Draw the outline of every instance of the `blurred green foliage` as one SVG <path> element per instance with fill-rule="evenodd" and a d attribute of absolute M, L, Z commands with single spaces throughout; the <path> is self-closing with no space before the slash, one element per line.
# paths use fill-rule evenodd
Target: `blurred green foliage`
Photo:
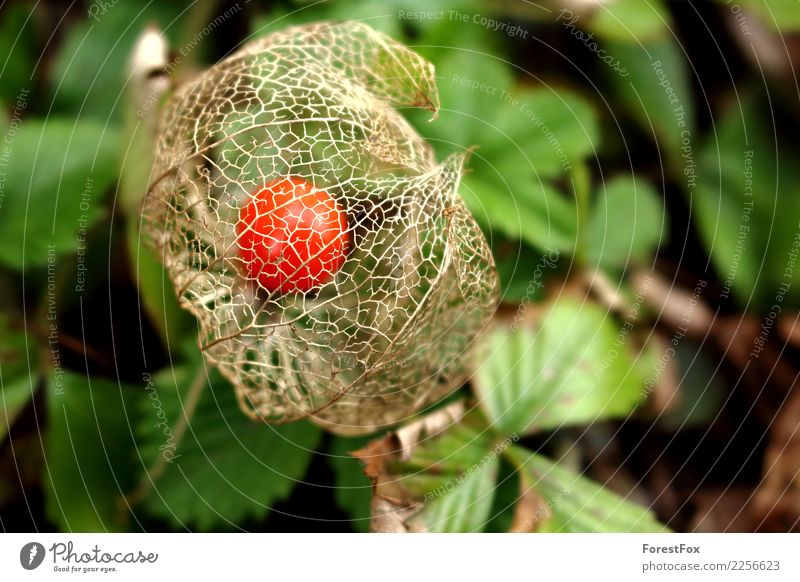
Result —
<path fill-rule="evenodd" d="M 795 154 L 775 132 L 758 91 L 728 97 L 716 123 L 699 126 L 693 73 L 666 2 L 619 0 L 573 21 L 563 13 L 477 0 L 286 2 L 266 6 L 250 2 L 237 17 L 201 39 L 195 62 L 207 65 L 242 42 L 294 24 L 327 19 L 361 19 L 415 48 L 436 65 L 442 108 L 436 121 L 426 112 L 404 112 L 440 155 L 475 147 L 460 192 L 494 248 L 505 304 L 521 315 L 512 326 L 500 319 L 473 383 L 482 413 L 418 448 L 410 460 L 394 468 L 421 497 L 478 463 L 480 471 L 426 504 L 420 516 L 432 532 L 508 529 L 515 505 L 531 490 L 554 503 L 539 529 L 551 531 L 649 531 L 663 528 L 648 512 L 539 452 L 514 443 L 488 462 L 481 462 L 498 440 L 628 417 L 645 401 L 644 383 L 655 365 L 647 341 L 617 343 L 626 322 L 598 303 L 567 298 L 548 303 L 546 316 L 532 327 L 519 307 L 545 302 L 547 286 L 562 286 L 571 274 L 600 273 L 629 296 L 628 270 L 651 265 L 670 237 L 667 191 L 690 207 L 693 226 L 721 280 L 737 264 L 731 283 L 735 302 L 752 310 L 768 308 L 785 276 L 785 255 L 796 235 L 800 204 L 796 164 L 779 163 Z M 159 25 L 178 51 L 205 26 L 197 11 L 214 18 L 214 10 L 184 2 L 140 4 L 122 0 L 94 19 L 76 9 L 63 19 L 29 2 L 14 3 L 0 13 L 0 96 L 4 142 L 0 196 L 0 336 L 1 440 L 25 408 L 41 397 L 45 414 L 43 478 L 47 519 L 64 531 L 129 530 L 152 524 L 203 530 L 232 529 L 265 519 L 276 503 L 289 499 L 318 452 L 334 474 L 336 503 L 363 532 L 369 516 L 370 487 L 357 461 L 346 454 L 366 444 L 366 439 L 328 438 L 306 421 L 279 427 L 257 425 L 240 413 L 233 392 L 216 372 L 207 370 L 196 349 L 174 349 L 192 340 L 196 330 L 178 309 L 160 264 L 141 247 L 134 203 L 116 207 L 118 178 L 128 172 L 138 180 L 149 174 L 147 155 L 123 156 L 133 138 L 124 116 L 130 82 L 126 66 L 134 41 L 148 24 Z M 134 381 L 64 369 L 54 359 L 49 305 L 63 312 L 75 302 L 74 289 L 63 280 L 85 247 L 128 253 L 129 285 L 140 294 L 142 314 L 170 349 L 170 365 Z M 795 2 L 740 1 L 771 24 L 799 28 Z M 745 200 L 744 152 L 752 151 L 753 173 L 760 176 L 745 246 L 737 246 Z M 520 25 L 527 43 L 482 24 L 474 15 Z M 571 42 L 577 42 L 589 67 L 580 68 L 560 53 Z M 601 48 L 623 64 L 628 74 L 620 75 L 591 53 Z M 118 259 L 110 254 L 87 283 L 98 287 Z M 658 168 L 631 159 L 631 150 L 656 150 Z M 538 58 L 555 54 L 559 64 L 540 73 Z M 202 392 L 189 410 L 186 402 L 199 381 Z M 55 35 L 48 41 L 44 24 L 58 20 Z M 107 237 L 123 236 L 127 243 L 112 247 Z M 538 35 L 563 39 L 550 48 Z M 785 303 L 800 307 L 795 293 Z M 419 11 L 446 15 L 420 18 Z M 795 285 L 800 267 L 788 279 Z"/>

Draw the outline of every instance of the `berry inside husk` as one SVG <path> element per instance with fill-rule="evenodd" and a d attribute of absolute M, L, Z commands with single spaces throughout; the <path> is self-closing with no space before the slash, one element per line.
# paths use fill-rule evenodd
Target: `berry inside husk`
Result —
<path fill-rule="evenodd" d="M 254 193 L 240 211 L 236 230 L 239 252 L 247 275 L 270 293 L 305 293 L 332 280 L 345 261 L 349 246 L 347 215 L 334 198 L 324 190 L 316 188 L 309 182 L 299 177 L 285 177 L 270 182 Z"/>

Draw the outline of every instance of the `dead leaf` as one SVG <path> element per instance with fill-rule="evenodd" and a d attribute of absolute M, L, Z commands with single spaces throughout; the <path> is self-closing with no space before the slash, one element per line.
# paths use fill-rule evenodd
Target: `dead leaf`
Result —
<path fill-rule="evenodd" d="M 463 401 L 456 401 L 397 430 L 369 443 L 365 447 L 350 454 L 364 464 L 364 473 L 372 482 L 373 494 L 371 504 L 371 514 L 370 531 L 382 533 L 424 532 L 424 525 L 418 520 L 413 519 L 423 506 L 422 501 L 416 498 L 405 489 L 400 478 L 392 474 L 390 467 L 394 461 L 410 459 L 415 447 L 425 440 L 434 437 L 462 419 L 466 409 Z"/>
<path fill-rule="evenodd" d="M 744 533 L 753 531 L 748 507 L 752 498 L 753 492 L 750 487 L 701 488 L 692 497 L 692 503 L 695 508 L 695 513 L 689 525 L 688 530 L 694 533 L 726 533 L 739 532 Z"/>
<path fill-rule="evenodd" d="M 529 533 L 537 531 L 539 524 L 543 521 L 549 520 L 552 515 L 550 508 L 544 498 L 535 491 L 526 474 L 522 473 L 520 477 L 520 496 L 516 504 L 510 532 L 515 533 Z"/>
<path fill-rule="evenodd" d="M 790 314 L 788 313 L 778 319 L 778 329 L 782 337 L 790 344 L 795 347 L 800 347 L 800 313 L 796 313 Z"/>
<path fill-rule="evenodd" d="M 401 459 L 406 460 L 410 459 L 414 447 L 426 438 L 433 437 L 447 429 L 451 425 L 460 421 L 465 413 L 465 406 L 464 401 L 456 401 L 410 424 L 399 429 L 394 433 L 401 446 Z"/>
<path fill-rule="evenodd" d="M 791 388 L 786 400 L 770 429 L 770 441 L 764 456 L 764 466 L 763 477 L 756 494 L 753 505 L 753 514 L 757 524 L 757 529 L 763 531 L 797 531 L 800 523 L 800 385 L 796 384 Z"/>

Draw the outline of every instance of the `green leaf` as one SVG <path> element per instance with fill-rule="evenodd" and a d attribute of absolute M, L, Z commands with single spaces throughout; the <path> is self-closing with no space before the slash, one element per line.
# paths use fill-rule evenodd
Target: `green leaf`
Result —
<path fill-rule="evenodd" d="M 524 173 L 528 176 L 543 177 L 560 177 L 587 156 L 595 154 L 599 146 L 600 134 L 598 117 L 593 107 L 579 95 L 563 88 L 538 87 L 513 90 L 495 104 L 489 120 L 489 128 L 482 128 L 482 140 L 475 142 L 480 145 L 480 153 L 504 174 L 508 172 L 514 176 Z"/>
<path fill-rule="evenodd" d="M 371 484 L 364 474 L 360 461 L 349 454 L 365 446 L 372 437 L 347 438 L 338 436 L 333 436 L 328 461 L 334 473 L 335 483 L 335 489 L 334 494 L 337 506 L 348 514 L 352 520 L 350 524 L 357 532 L 367 532 L 369 528 L 370 512 L 370 503 L 372 495 Z"/>
<path fill-rule="evenodd" d="M 176 349 L 193 324 L 191 316 L 180 307 L 174 288 L 165 268 L 151 249 L 145 246 L 139 235 L 138 224 L 131 219 L 126 226 L 127 243 L 131 266 L 144 309 L 151 323 L 166 346 L 172 350 Z"/>
<path fill-rule="evenodd" d="M 682 158 L 684 141 L 688 139 L 691 148 L 695 115 L 688 68 L 683 49 L 671 35 L 661 39 L 640 45 L 623 42 L 608 42 L 603 44 L 608 53 L 619 59 L 628 71 L 629 75 L 623 76 L 612 72 L 608 73 L 609 81 L 620 102 L 619 114 L 629 114 L 637 121 L 644 134 L 658 141 L 661 155 L 666 157 L 682 184 L 688 183 L 683 173 L 687 161 Z"/>
<path fill-rule="evenodd" d="M 430 114 L 420 113 L 424 121 L 417 124 L 424 135 L 430 139 L 442 157 L 475 145 L 482 146 L 486 136 L 495 132 L 492 120 L 495 110 L 503 105 L 502 94 L 512 86 L 513 78 L 509 65 L 491 56 L 465 51 L 453 50 L 436 63 L 436 72 L 441 108 L 438 118 L 430 122 Z"/>
<path fill-rule="evenodd" d="M 19 98 L 23 89 L 30 90 L 33 84 L 32 78 L 38 50 L 34 41 L 36 37 L 35 29 L 40 20 L 32 4 L 27 2 L 5 4 L 0 19 L 0 99 L 4 98 L 13 103 Z"/>
<path fill-rule="evenodd" d="M 726 0 L 719 0 L 720 4 L 730 10 L 734 17 L 742 22 L 742 33 L 753 32 L 750 28 L 746 11 L 750 11 L 759 16 L 764 23 L 779 31 L 800 31 L 800 12 L 796 0 L 741 0 L 733 4 Z"/>
<path fill-rule="evenodd" d="M 754 309 L 768 309 L 775 304 L 779 290 L 787 283 L 793 290 L 800 282 L 800 269 L 791 268 L 789 262 L 797 233 L 797 218 L 800 214 L 800 173 L 791 162 L 798 154 L 791 141 L 780 139 L 771 129 L 773 121 L 762 114 L 764 106 L 751 95 L 744 95 L 740 106 L 733 106 L 721 115 L 716 127 L 716 136 L 710 136 L 697 152 L 697 187 L 690 193 L 691 212 L 699 235 L 723 284 L 722 297 L 727 298 L 732 291 L 739 304 Z M 795 294 L 788 294 L 784 291 L 780 299 L 796 307 L 800 305 Z"/>
<path fill-rule="evenodd" d="M 397 12 L 392 1 L 380 0 L 341 0 L 336 2 L 324 3 L 325 13 L 325 19 L 334 21 L 353 20 L 363 21 L 376 30 L 399 40 L 403 33 L 402 23 L 396 16 Z"/>
<path fill-rule="evenodd" d="M 19 413 L 25 408 L 32 397 L 38 383 L 37 364 L 37 349 L 26 333 L 12 329 L 5 314 L 0 313 L 0 444 L 4 439 Z"/>
<path fill-rule="evenodd" d="M 457 32 L 463 31 L 464 24 L 460 21 L 450 19 L 448 11 L 458 10 L 475 12 L 480 9 L 480 0 L 338 0 L 334 2 L 306 2 L 300 9 L 271 6 L 267 13 L 252 20 L 250 28 L 252 34 L 261 37 L 291 25 L 323 21 L 355 20 L 364 22 L 374 29 L 402 41 L 408 30 L 421 46 L 420 53 L 438 48 L 448 49 L 458 43 Z M 485 30 L 475 24 L 475 34 L 461 36 L 470 39 Z M 415 16 L 421 13 L 427 15 L 432 14 L 436 17 L 419 18 Z M 438 40 L 441 32 L 448 41 L 444 43 Z M 415 36 L 421 32 L 425 33 L 421 39 Z M 435 29 L 436 34 L 429 34 L 430 29 Z"/>
<path fill-rule="evenodd" d="M 555 178 L 568 171 L 596 148 L 599 134 L 597 119 L 592 108 L 583 100 L 567 91 L 552 92 L 546 89 L 532 89 L 506 93 L 506 98 L 494 97 L 496 107 L 490 108 L 488 103 L 481 105 L 482 115 L 490 116 L 480 129 L 479 146 L 470 163 L 471 172 L 464 177 L 460 191 L 470 211 L 491 239 L 496 231 L 512 239 L 521 239 L 542 252 L 550 253 L 554 250 L 572 252 L 577 236 L 577 211 L 574 199 L 563 196 L 546 178 Z"/>
<path fill-rule="evenodd" d="M 287 499 L 297 483 L 305 474 L 315 448 L 320 442 L 320 429 L 305 421 L 279 426 L 272 426 L 251 420 L 240 411 L 232 386 L 215 371 L 207 370 L 209 383 L 204 389 L 182 439 L 178 443 L 173 430 L 185 410 L 187 394 L 194 370 L 186 366 L 161 371 L 153 376 L 148 392 L 149 398 L 143 402 L 142 421 L 138 426 L 142 455 L 152 467 L 164 455 L 166 470 L 156 478 L 153 490 L 142 502 L 148 512 L 182 527 L 192 526 L 205 531 L 236 527 L 248 518 L 263 519 L 276 502 Z"/>
<path fill-rule="evenodd" d="M 11 136 L 9 163 L 6 178 L 6 195 L 0 210 L 0 262 L 17 269 L 43 265 L 53 256 L 73 251 L 84 243 L 80 240 L 84 233 L 102 214 L 101 197 L 115 179 L 117 154 L 116 132 L 98 123 L 54 118 L 46 121 L 31 119 L 24 120 L 18 131 Z"/>
<path fill-rule="evenodd" d="M 534 490 L 549 508 L 540 521 L 530 524 L 538 527 L 538 531 L 583 533 L 606 532 L 662 532 L 669 531 L 664 525 L 658 522 L 649 510 L 623 498 L 589 479 L 570 470 L 542 456 L 517 445 L 510 445 L 506 451 L 506 456 L 512 459 L 526 485 Z"/>
<path fill-rule="evenodd" d="M 623 269 L 632 261 L 647 263 L 667 232 L 666 219 L 661 198 L 648 182 L 627 176 L 621 176 L 611 180 L 602 186 L 588 226 L 587 243 L 588 256 L 591 264 L 613 269 Z"/>
<path fill-rule="evenodd" d="M 531 180 L 505 182 L 496 178 L 488 180 L 477 173 L 465 175 L 459 191 L 471 213 L 490 239 L 495 230 L 513 239 L 520 238 L 541 251 L 549 252 L 555 249 L 559 251 L 570 251 L 574 247 L 577 229 L 575 202 L 567 199 L 546 182 Z"/>
<path fill-rule="evenodd" d="M 414 520 L 429 532 L 469 532 L 482 531 L 489 520 L 494 498 L 494 485 L 498 474 L 500 445 L 494 443 L 495 437 L 488 431 L 482 430 L 468 422 L 461 422 L 451 426 L 444 432 L 426 440 L 415 447 L 409 460 L 397 461 L 390 465 L 390 471 L 399 486 L 424 502 L 423 508 L 414 516 Z"/>
<path fill-rule="evenodd" d="M 510 181 L 524 182 L 545 177 L 559 177 L 570 170 L 572 166 L 597 150 L 600 136 L 598 117 L 592 106 L 576 93 L 562 88 L 557 90 L 547 87 L 512 89 L 512 75 L 508 66 L 497 60 L 467 52 L 451 54 L 436 70 L 442 107 L 439 118 L 431 122 L 425 117 L 417 114 L 417 126 L 421 133 L 434 144 L 442 155 L 476 145 L 480 155 L 473 162 L 471 169 L 485 179 L 497 173 Z"/>
<path fill-rule="evenodd" d="M 664 3 L 660 0 L 614 0 L 613 2 L 599 3 L 589 22 L 589 28 L 602 38 L 615 40 L 634 44 L 665 36 L 671 30 L 671 20 L 670 15 Z M 561 20 L 568 20 L 562 16 Z"/>
<path fill-rule="evenodd" d="M 255 38 L 261 38 L 270 34 L 280 31 L 289 26 L 305 24 L 326 20 L 332 3 L 316 3 L 308 6 L 304 6 L 300 9 L 290 8 L 279 5 L 272 5 L 263 13 L 249 20 L 249 28 L 251 35 Z"/>
<path fill-rule="evenodd" d="M 494 495 L 494 487 L 500 459 L 495 456 L 478 466 L 475 473 L 468 476 L 459 481 L 452 492 L 435 498 L 426 504 L 419 517 L 425 524 L 427 531 L 437 533 L 480 532 L 489 521 Z"/>
<path fill-rule="evenodd" d="M 462 416 L 453 416 L 454 410 L 443 417 L 441 410 L 404 427 L 403 434 L 388 435 L 357 452 L 374 484 L 376 513 L 373 523 L 382 531 L 424 531 L 447 532 L 507 531 L 513 523 L 515 531 L 667 531 L 647 510 L 618 496 L 594 482 L 515 444 L 515 436 L 502 437 L 487 427 L 485 418 L 474 411 Z M 498 484 L 498 474 L 502 467 L 502 480 Z"/>
<path fill-rule="evenodd" d="M 46 442 L 46 516 L 65 532 L 125 531 L 129 515 L 122 497 L 133 485 L 136 473 L 137 459 L 132 427 L 137 423 L 139 400 L 143 396 L 140 388 L 104 379 L 87 377 L 56 369 L 48 378 L 47 393 L 48 427 Z"/>
<path fill-rule="evenodd" d="M 501 291 L 500 296 L 502 301 L 510 303 L 524 301 L 535 301 L 541 299 L 544 295 L 545 284 L 566 264 L 560 264 L 561 256 L 559 252 L 555 250 L 542 253 L 522 241 L 512 241 L 495 233 L 491 240 L 492 251 L 500 281 Z"/>
<path fill-rule="evenodd" d="M 501 456 L 492 509 L 489 518 L 483 530 L 488 533 L 502 533 L 511 531 L 517 504 L 520 500 L 520 485 L 517 471 L 506 459 Z"/>
<path fill-rule="evenodd" d="M 473 20 L 477 15 L 482 16 L 487 7 L 482 0 L 388 0 L 396 5 L 392 15 L 411 33 L 407 44 L 437 66 L 437 74 L 440 78 L 440 84 L 448 81 L 441 73 L 440 66 L 455 54 L 465 52 L 480 63 L 466 64 L 466 68 L 461 71 L 462 75 L 480 68 L 482 63 L 498 59 L 505 63 L 505 54 L 509 46 L 505 37 Z M 387 14 L 385 7 L 382 13 Z"/>
<path fill-rule="evenodd" d="M 125 100 L 120 98 L 127 76 L 127 64 L 134 42 L 147 25 L 154 23 L 173 37 L 177 36 L 179 17 L 184 11 L 184 2 L 150 2 L 145 5 L 131 2 L 118 2 L 105 9 L 106 4 L 98 3 L 90 5 L 99 8 L 93 17 L 86 18 L 69 28 L 62 41 L 51 69 L 50 82 L 56 111 L 73 113 L 77 110 L 83 116 L 95 117 L 105 122 L 112 118 L 119 118 Z M 196 50 L 211 38 L 208 34 L 198 33 L 191 45 L 172 47 L 178 52 Z M 215 26 L 219 33 L 224 22 Z"/>
<path fill-rule="evenodd" d="M 512 77 L 509 67 L 502 62 L 473 52 L 461 51 L 449 54 L 437 68 L 442 110 L 439 119 L 431 122 L 417 120 L 417 128 L 443 153 L 479 146 L 470 163 L 470 173 L 463 179 L 461 193 L 468 207 L 489 236 L 495 230 L 513 239 L 521 239 L 547 253 L 552 249 L 572 251 L 577 235 L 575 202 L 561 195 L 552 184 L 542 179 L 559 177 L 596 148 L 599 137 L 597 116 L 590 105 L 578 96 L 566 90 L 553 91 L 545 88 L 527 89 L 511 91 Z"/>
<path fill-rule="evenodd" d="M 596 305 L 565 298 L 553 304 L 543 316 L 536 329 L 522 326 L 515 330 L 499 326 L 489 335 L 489 355 L 478 370 L 474 382 L 477 395 L 493 429 L 504 434 L 525 434 L 605 419 L 626 417 L 644 397 L 642 373 L 625 345 L 618 345 L 619 331 L 608 314 Z"/>

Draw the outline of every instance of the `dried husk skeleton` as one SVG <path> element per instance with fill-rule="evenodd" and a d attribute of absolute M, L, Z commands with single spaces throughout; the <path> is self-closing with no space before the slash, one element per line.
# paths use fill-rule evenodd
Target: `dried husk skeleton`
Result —
<path fill-rule="evenodd" d="M 278 423 L 309 417 L 335 432 L 358 435 L 400 421 L 455 389 L 469 374 L 475 342 L 495 309 L 497 281 L 491 254 L 483 236 L 457 193 L 465 155 L 454 155 L 437 166 L 432 150 L 394 107 L 424 107 L 436 112 L 438 103 L 433 67 L 418 55 L 359 22 L 294 27 L 249 44 L 177 91 L 165 105 L 151 186 L 144 204 L 144 232 L 161 254 L 182 306 L 196 316 L 200 325 L 199 343 L 207 358 L 233 384 L 244 412 L 265 422 Z M 350 249 L 343 268 L 328 282 L 308 294 L 271 294 L 247 275 L 237 251 L 236 224 L 240 208 L 265 182 L 287 176 L 298 176 L 329 192 L 347 213 Z"/>

